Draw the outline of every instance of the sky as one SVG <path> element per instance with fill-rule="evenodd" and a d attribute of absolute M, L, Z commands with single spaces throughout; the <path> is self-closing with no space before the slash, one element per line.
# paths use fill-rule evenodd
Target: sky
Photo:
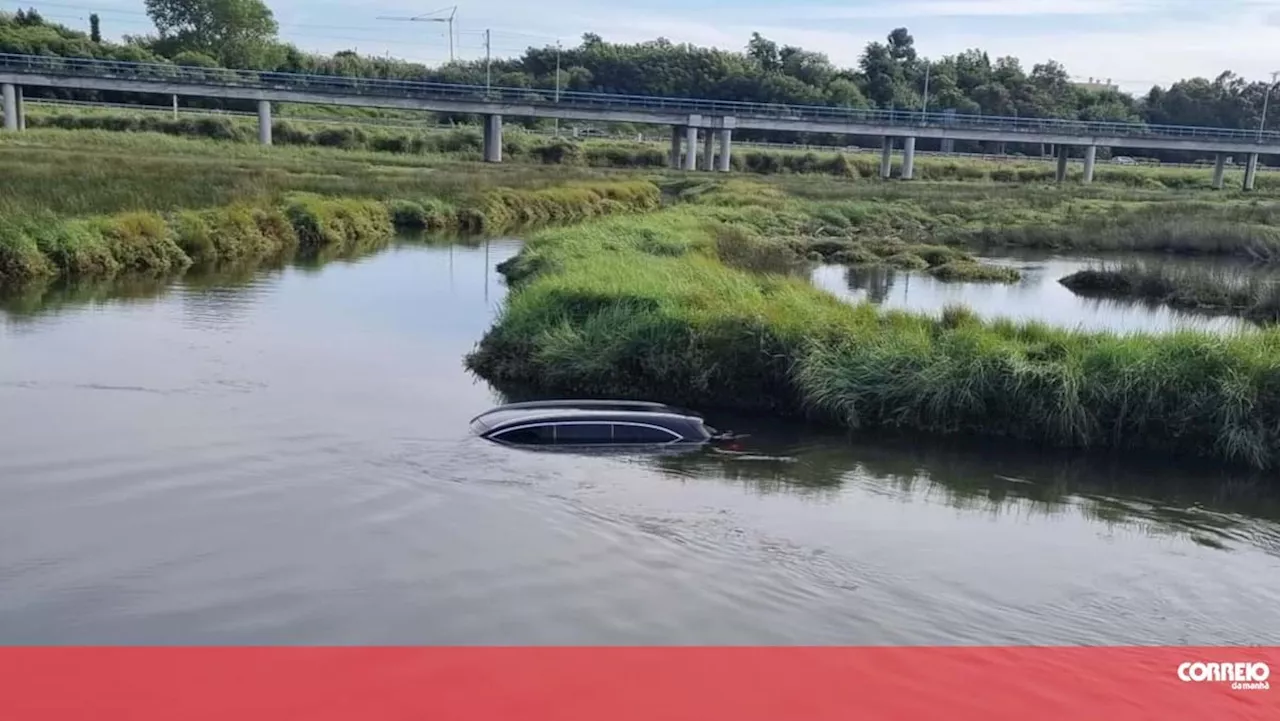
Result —
<path fill-rule="evenodd" d="M 1211 77 L 1229 69 L 1251 80 L 1267 78 L 1280 67 L 1280 0 L 795 0 L 791 2 L 745 0 L 459 0 L 454 22 L 456 58 L 484 58 L 487 28 L 493 57 L 518 55 L 527 45 L 576 44 L 583 33 L 593 32 L 612 42 L 636 42 L 656 38 L 740 50 L 754 31 L 780 43 L 826 53 L 836 65 L 854 66 L 866 44 L 903 25 L 910 29 L 920 55 L 935 57 L 974 48 L 986 49 L 993 58 L 1012 54 L 1028 69 L 1036 62 L 1058 60 L 1077 80 L 1110 79 L 1126 91 L 1139 93 L 1189 76 Z M 384 19 L 429 14 L 451 0 L 266 0 L 279 21 L 281 37 L 305 50 L 331 53 L 344 48 L 436 64 L 450 59 L 448 24 Z M 98 12 L 106 38 L 152 31 L 142 0 L 26 0 L 0 0 L 4 8 L 34 7 L 50 20 L 87 29 L 89 13 Z"/>

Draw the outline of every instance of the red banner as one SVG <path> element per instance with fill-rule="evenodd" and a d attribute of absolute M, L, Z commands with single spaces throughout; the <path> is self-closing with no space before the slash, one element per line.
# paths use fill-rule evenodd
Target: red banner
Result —
<path fill-rule="evenodd" d="M 979 721 L 1239 721 L 1280 719 L 1280 689 L 1271 689 L 1270 668 L 1280 668 L 1280 648 L 890 647 L 848 648 L 779 647 L 775 648 L 484 648 L 9 648 L 0 649 L 0 719 L 7 721 L 293 721 L 377 721 L 502 719 L 516 721 L 766 721 L 848 719 Z"/>

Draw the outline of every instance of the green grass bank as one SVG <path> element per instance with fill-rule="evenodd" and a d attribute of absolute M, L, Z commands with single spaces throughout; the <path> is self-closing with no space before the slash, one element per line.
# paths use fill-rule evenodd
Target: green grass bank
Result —
<path fill-rule="evenodd" d="M 343 254 L 365 250 L 388 242 L 396 230 L 495 232 L 550 223 L 577 221 L 613 213 L 645 212 L 659 207 L 660 188 L 643 180 L 533 189 L 492 189 L 453 202 L 432 198 L 382 200 L 293 193 L 277 205 L 233 204 L 222 208 L 177 210 L 169 212 L 135 211 L 106 216 L 64 219 L 47 212 L 15 217 L 0 217 L 0 288 L 56 276 L 105 278 L 121 273 L 172 274 L 190 266 L 253 262 L 295 254 Z"/>
<path fill-rule="evenodd" d="M 499 318 L 465 362 L 472 371 L 495 384 L 566 395 L 643 397 L 712 409 L 810 417 L 855 431 L 871 429 L 985 437 L 1058 448 L 1095 448 L 1191 455 L 1265 469 L 1280 463 L 1280 331 L 1231 336 L 1186 332 L 1167 335 L 1121 335 L 1060 330 L 1033 323 L 983 322 L 964 309 L 951 309 L 938 318 L 846 304 L 797 277 L 753 271 L 747 259 L 781 252 L 769 229 L 782 213 L 768 205 L 800 202 L 777 196 L 735 205 L 711 191 L 698 201 L 642 217 L 616 217 L 534 233 L 523 252 L 501 269 L 514 287 Z"/>

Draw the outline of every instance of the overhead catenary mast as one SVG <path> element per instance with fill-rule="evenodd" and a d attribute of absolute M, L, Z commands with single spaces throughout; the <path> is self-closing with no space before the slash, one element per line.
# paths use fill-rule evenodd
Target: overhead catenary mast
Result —
<path fill-rule="evenodd" d="M 456 15 L 457 5 L 445 8 L 415 16 L 378 16 L 376 19 L 412 22 L 432 22 L 448 24 L 449 47 L 450 63 L 454 62 L 454 20 Z M 447 17 L 441 14 L 448 12 Z"/>
<path fill-rule="evenodd" d="M 1262 142 L 1265 131 L 1266 118 L 1270 96 L 1277 84 L 1277 78 L 1280 77 L 1280 71 L 1273 71 L 1271 74 L 1271 83 L 1267 88 L 1264 98 L 1258 132 L 1258 142 Z"/>

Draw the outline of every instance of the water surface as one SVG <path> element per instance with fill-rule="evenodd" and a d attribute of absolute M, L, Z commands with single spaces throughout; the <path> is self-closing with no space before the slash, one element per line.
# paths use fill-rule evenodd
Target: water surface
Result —
<path fill-rule="evenodd" d="M 949 305 L 966 305 L 984 318 L 1007 318 L 1019 321 L 1038 320 L 1062 327 L 1123 332 L 1147 331 L 1162 332 L 1179 329 L 1197 329 L 1221 332 L 1253 329 L 1258 326 L 1231 316 L 1214 316 L 1174 309 L 1158 304 L 1078 296 L 1057 281 L 1082 269 L 1116 265 L 1127 260 L 1220 269 L 1243 273 L 1263 272 L 1237 260 L 1115 253 L 1104 255 L 1058 255 L 1046 252 L 1024 251 L 983 255 L 983 262 L 1019 268 L 1023 278 L 1014 284 L 941 282 L 926 274 L 901 271 L 882 267 L 847 267 L 839 265 L 821 265 L 813 271 L 812 280 L 818 286 L 852 302 L 868 300 L 884 307 L 936 314 Z"/>
<path fill-rule="evenodd" d="M 0 323 L 0 643 L 70 644 L 777 643 L 833 644 L 1014 643 L 1278 643 L 1280 634 L 1280 515 L 1262 479 L 1215 470 L 1029 454 L 1008 448 L 940 446 L 909 437 L 888 442 L 713 417 L 713 424 L 753 433 L 741 455 L 601 456 L 513 451 L 468 436 L 466 420 L 499 399 L 464 371 L 460 360 L 490 324 L 504 292 L 493 266 L 517 250 L 513 241 L 475 247 L 406 245 L 358 261 L 125 288 L 126 297 L 79 292 L 9 301 Z"/>

